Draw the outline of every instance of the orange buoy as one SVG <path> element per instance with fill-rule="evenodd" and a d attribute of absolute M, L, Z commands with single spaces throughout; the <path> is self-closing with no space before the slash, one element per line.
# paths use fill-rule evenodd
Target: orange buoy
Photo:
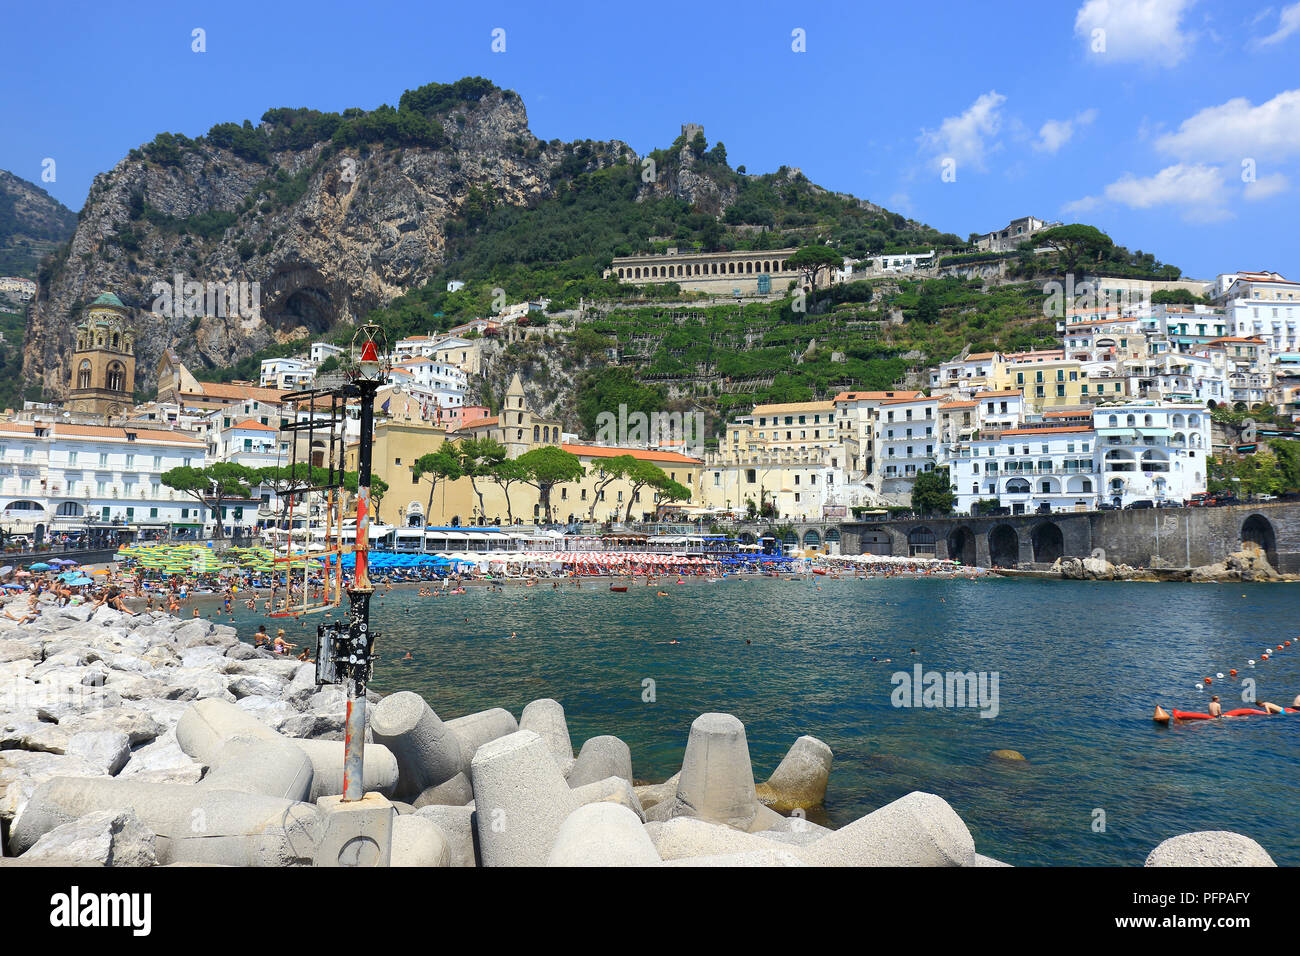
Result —
<path fill-rule="evenodd" d="M 1157 705 L 1153 716 L 1153 720 L 1158 723 L 1164 724 L 1168 724 L 1170 720 L 1170 716 L 1161 706 Z"/>
<path fill-rule="evenodd" d="M 1235 669 L 1231 669 L 1229 673 L 1230 677 L 1234 677 L 1237 675 L 1237 671 Z"/>
<path fill-rule="evenodd" d="M 1281 650 L 1283 649 L 1283 645 L 1279 644 L 1278 646 L 1277 644 L 1277 650 Z"/>
<path fill-rule="evenodd" d="M 1204 684 L 1208 685 L 1212 684 L 1212 682 L 1211 678 L 1207 677 L 1203 679 Z"/>

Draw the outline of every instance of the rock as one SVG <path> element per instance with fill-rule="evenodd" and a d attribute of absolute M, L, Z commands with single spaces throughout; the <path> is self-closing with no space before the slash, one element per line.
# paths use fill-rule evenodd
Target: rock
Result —
<path fill-rule="evenodd" d="M 817 738 L 805 735 L 798 738 L 767 782 L 756 786 L 756 798 L 763 804 L 780 813 L 788 813 L 796 809 L 810 809 L 823 804 L 832 764 L 832 752 L 830 747 Z"/>
<path fill-rule="evenodd" d="M 973 858 L 972 862 L 965 865 L 969 867 L 1010 867 L 1011 865 L 983 855 L 976 853 Z"/>
<path fill-rule="evenodd" d="M 447 867 L 451 865 L 451 856 L 447 838 L 436 822 L 425 817 L 399 814 L 393 821 L 391 867 Z"/>
<path fill-rule="evenodd" d="M 131 755 L 129 736 L 121 731 L 101 730 L 80 731 L 70 737 L 67 752 L 71 755 L 82 757 L 90 766 L 101 769 L 103 773 L 111 776 L 119 772 L 127 763 Z"/>
<path fill-rule="evenodd" d="M 680 776 L 680 771 L 662 783 L 636 786 L 634 790 L 643 807 L 647 810 L 667 800 L 671 800 L 675 795 Z"/>
<path fill-rule="evenodd" d="M 627 744 L 617 737 L 605 735 L 591 738 L 585 742 L 567 778 L 571 787 L 583 786 L 613 776 L 626 780 L 630 786 L 633 778 L 630 750 Z"/>
<path fill-rule="evenodd" d="M 558 867 L 585 866 L 652 866 L 662 861 L 636 813 L 615 803 L 597 802 L 578 807 L 565 819 L 558 832 L 547 860 L 547 866 Z"/>
<path fill-rule="evenodd" d="M 107 680 L 106 685 L 126 700 L 138 700 L 144 698 L 156 698 L 164 696 L 166 692 L 166 686 L 162 681 L 136 673 L 120 671 L 113 671 Z"/>
<path fill-rule="evenodd" d="M 1017 751 L 1006 749 L 1001 749 L 990 752 L 990 757 L 998 760 L 1015 762 L 1016 761 L 1026 761 L 1025 757 Z"/>
<path fill-rule="evenodd" d="M 8 733 L 0 734 L 0 748 L 5 749 L 16 748 L 29 751 L 42 752 L 61 755 L 66 753 L 71 734 L 65 727 L 55 724 L 37 721 L 14 726 Z"/>
<path fill-rule="evenodd" d="M 304 663 L 294 672 L 291 679 L 281 692 L 281 698 L 295 707 L 302 707 L 308 702 L 317 689 L 315 681 L 315 665 Z"/>
<path fill-rule="evenodd" d="M 101 810 L 89 813 L 73 822 L 61 825 L 43 834 L 23 856 L 28 863 L 43 859 L 96 862 L 104 866 L 129 867 L 157 865 L 156 836 L 141 824 L 132 809 Z"/>
<path fill-rule="evenodd" d="M 262 696 L 278 700 L 285 686 L 285 682 L 274 677 L 262 675 L 243 675 L 232 678 L 226 688 L 238 699 L 253 696 Z"/>
<path fill-rule="evenodd" d="M 0 644 L 0 663 L 6 663 L 21 660 L 41 661 L 42 657 L 42 649 L 40 643 L 14 640 L 2 640 Z"/>
<path fill-rule="evenodd" d="M 965 824 L 946 802 L 933 794 L 912 792 L 842 828 L 824 836 L 808 847 L 799 849 L 800 858 L 814 865 L 855 866 L 965 866 L 972 862 L 975 854 L 973 840 Z"/>
<path fill-rule="evenodd" d="M 174 670 L 167 674 L 167 684 L 163 696 L 167 699 L 187 701 L 215 699 L 233 702 L 235 697 L 227 688 L 227 678 L 202 667 L 187 667 Z"/>
<path fill-rule="evenodd" d="M 193 759 L 182 750 L 173 733 L 167 733 L 148 744 L 135 748 L 126 764 L 118 774 L 119 778 L 138 779 L 142 782 L 197 782 L 207 765 Z"/>
<path fill-rule="evenodd" d="M 420 695 L 410 692 L 400 692 L 384 698 L 372 712 L 371 723 L 375 740 L 386 745 L 396 757 L 399 769 L 399 783 L 394 795 L 397 799 L 411 800 L 427 789 L 446 782 L 461 771 L 462 759 L 459 738 L 439 719 Z"/>
<path fill-rule="evenodd" d="M 1152 850 L 1145 862 L 1146 867 L 1275 867 L 1275 863 L 1267 852 L 1255 841 L 1243 835 L 1229 831 L 1199 831 L 1179 835 L 1165 840 Z"/>
<path fill-rule="evenodd" d="M 234 660 L 242 661 L 259 658 L 256 648 L 249 644 L 241 641 L 233 644 L 226 650 L 225 655 Z"/>
<path fill-rule="evenodd" d="M 416 810 L 413 815 L 431 820 L 439 826 L 447 842 L 449 853 L 449 865 L 455 867 L 477 867 L 477 858 L 473 808 L 468 806 L 427 805 Z"/>
<path fill-rule="evenodd" d="M 555 761 L 554 756 L 540 736 L 530 730 L 521 730 L 480 746 L 471 763 L 471 774 L 477 810 L 476 823 L 481 859 L 484 866 L 540 866 L 546 863 L 561 825 L 577 804 Z"/>
<path fill-rule="evenodd" d="M 553 699 L 540 699 L 532 702 L 526 706 L 519 720 L 519 730 L 528 730 L 537 734 L 544 742 L 562 772 L 567 775 L 574 763 L 571 740 L 562 705 Z"/>

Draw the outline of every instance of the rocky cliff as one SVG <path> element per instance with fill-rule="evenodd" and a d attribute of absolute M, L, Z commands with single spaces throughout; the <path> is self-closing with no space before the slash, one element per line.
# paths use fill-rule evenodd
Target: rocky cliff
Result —
<path fill-rule="evenodd" d="M 73 233 L 77 220 L 76 214 L 49 195 L 44 189 L 9 172 L 0 169 L 0 275 L 33 276 L 38 260 L 56 245 L 68 239 Z"/>
<path fill-rule="evenodd" d="M 25 344 L 26 366 L 51 397 L 64 394 L 68 384 L 66 361 L 81 308 L 108 289 L 136 310 L 139 385 L 151 384 L 159 355 L 169 346 L 195 368 L 224 366 L 278 341 L 314 335 L 356 318 L 426 280 L 443 259 L 449 222 L 483 193 L 511 205 L 531 205 L 556 189 L 556 167 L 569 152 L 561 142 L 542 143 L 529 132 L 525 107 L 517 94 L 492 88 L 480 97 L 460 100 L 436 115 L 437 140 L 409 146 L 400 134 L 376 133 L 398 143 L 364 142 L 367 132 L 303 144 L 288 126 L 299 111 L 271 111 L 259 127 L 231 127 L 237 135 L 188 139 L 164 135 L 95 179 L 72 242 L 43 266 Z M 205 302 L 203 314 L 154 314 L 154 283 L 172 283 L 177 274 L 190 283 L 259 283 L 257 315 L 234 314 Z M 583 152 L 590 168 L 631 153 L 622 143 L 606 143 Z M 358 123 L 375 114 L 347 111 Z"/>

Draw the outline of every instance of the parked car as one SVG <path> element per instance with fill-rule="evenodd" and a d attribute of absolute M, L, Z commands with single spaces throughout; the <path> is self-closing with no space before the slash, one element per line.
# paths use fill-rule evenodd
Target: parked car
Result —
<path fill-rule="evenodd" d="M 1135 510 L 1150 509 L 1155 507 L 1155 503 L 1149 499 L 1141 499 L 1130 502 L 1127 508 L 1131 510 Z"/>
<path fill-rule="evenodd" d="M 1108 511 L 1119 510 L 1117 506 L 1111 503 L 1104 502 L 1100 502 L 1097 507 L 1099 511 Z"/>

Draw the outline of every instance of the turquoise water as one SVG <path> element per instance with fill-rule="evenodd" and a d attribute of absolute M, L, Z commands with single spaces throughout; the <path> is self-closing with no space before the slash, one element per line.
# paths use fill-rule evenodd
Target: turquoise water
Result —
<path fill-rule="evenodd" d="M 1192 829 L 1234 829 L 1259 840 L 1279 864 L 1300 865 L 1300 781 L 1300 716 L 1158 728 L 1150 719 L 1154 704 L 1202 711 L 1210 694 L 1193 689 L 1200 677 L 1235 668 L 1258 681 L 1259 697 L 1288 705 L 1300 690 L 1300 643 L 1252 670 L 1243 665 L 1263 649 L 1300 634 L 1300 589 L 1286 585 L 1113 584 L 1022 580 L 813 580 L 762 579 L 633 586 L 619 595 L 600 585 L 469 590 L 465 596 L 430 598 L 397 589 L 374 602 L 380 638 L 375 687 L 419 691 L 444 718 L 501 705 L 517 715 L 530 700 L 552 696 L 564 704 L 576 750 L 588 736 L 615 733 L 630 744 L 637 778 L 660 781 L 679 769 L 690 722 L 704 710 L 728 711 L 744 720 L 757 780 L 765 779 L 797 736 L 806 732 L 827 741 L 836 755 L 823 817 L 840 826 L 914 789 L 933 791 L 949 801 L 972 829 L 979 851 L 1016 864 L 1138 864 L 1161 839 Z M 989 720 L 976 709 L 899 708 L 891 705 L 891 675 L 919 661 L 926 670 L 998 672 L 999 713 Z M 1213 686 L 1231 709 L 1242 689 L 1227 678 Z M 236 620 L 245 639 L 263 618 L 241 608 Z M 1005 747 L 1025 754 L 1024 765 L 991 759 L 990 752 Z M 654 702 L 643 701 L 645 679 L 654 680 Z"/>

